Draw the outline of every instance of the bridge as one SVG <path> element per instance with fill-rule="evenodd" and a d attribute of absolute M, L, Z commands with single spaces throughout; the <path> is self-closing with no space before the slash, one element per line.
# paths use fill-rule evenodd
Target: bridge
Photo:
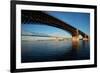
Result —
<path fill-rule="evenodd" d="M 74 27 L 69 24 L 62 21 L 46 13 L 41 11 L 36 11 L 26 10 L 22 10 L 21 13 L 21 22 L 22 24 L 29 23 L 27 24 L 32 23 L 44 23 L 42 24 L 38 24 L 41 25 L 45 25 L 43 24 L 47 25 L 59 28 L 64 30 L 68 32 L 72 35 L 72 40 L 79 40 L 79 35 L 81 35 L 83 39 L 84 40 L 88 40 L 89 38 L 89 36 L 80 30 Z"/>

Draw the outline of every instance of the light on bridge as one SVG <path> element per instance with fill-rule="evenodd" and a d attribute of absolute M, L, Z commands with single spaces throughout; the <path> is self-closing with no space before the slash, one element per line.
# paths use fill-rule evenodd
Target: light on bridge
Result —
<path fill-rule="evenodd" d="M 74 36 L 73 38 L 72 36 L 72 41 L 79 41 L 79 37 L 78 36 Z"/>

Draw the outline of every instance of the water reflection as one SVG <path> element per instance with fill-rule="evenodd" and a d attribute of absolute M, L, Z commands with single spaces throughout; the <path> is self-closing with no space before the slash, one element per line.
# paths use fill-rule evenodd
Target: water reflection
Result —
<path fill-rule="evenodd" d="M 72 41 L 72 50 L 70 52 L 71 56 L 70 56 L 72 60 L 79 60 L 90 59 L 90 52 L 89 41 L 81 40 L 79 41 Z"/>
<path fill-rule="evenodd" d="M 79 41 L 72 41 L 72 48 L 78 50 L 79 50 L 80 46 Z"/>
<path fill-rule="evenodd" d="M 65 40 L 60 41 L 54 40 L 47 40 L 41 41 L 43 40 L 38 41 L 34 40 L 36 41 L 30 40 L 31 41 L 27 40 L 22 40 L 22 47 L 21 51 L 22 53 L 21 58 L 22 56 L 22 61 L 23 63 L 28 62 L 39 62 L 52 61 L 56 61 L 71 60 L 81 60 L 88 59 L 90 58 L 90 54 L 89 43 L 90 42 L 81 40 L 76 42 L 77 41 Z"/>
<path fill-rule="evenodd" d="M 86 48 L 87 46 L 88 43 L 89 45 L 89 40 L 84 40 L 83 43 L 83 47 Z"/>

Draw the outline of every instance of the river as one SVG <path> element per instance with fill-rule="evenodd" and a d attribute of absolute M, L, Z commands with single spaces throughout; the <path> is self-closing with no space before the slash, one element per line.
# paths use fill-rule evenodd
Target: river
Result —
<path fill-rule="evenodd" d="M 83 60 L 90 59 L 90 45 L 89 41 L 85 41 L 81 40 L 77 42 L 73 42 L 72 40 L 60 40 L 62 41 L 56 40 L 22 40 L 21 43 L 21 61 L 22 63 L 31 62 L 40 62 L 55 61 L 62 61 L 67 60 L 65 61 L 72 60 Z"/>

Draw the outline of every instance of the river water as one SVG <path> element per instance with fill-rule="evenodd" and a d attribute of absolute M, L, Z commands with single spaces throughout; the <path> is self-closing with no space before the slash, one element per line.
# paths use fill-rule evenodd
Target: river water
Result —
<path fill-rule="evenodd" d="M 89 41 L 85 41 L 81 40 L 76 42 L 74 40 L 74 42 L 71 40 L 61 40 L 63 41 L 55 40 L 22 40 L 21 43 L 21 61 L 22 63 L 31 62 L 40 62 L 55 61 L 62 61 L 67 60 L 65 61 L 72 60 L 85 60 L 90 59 L 90 45 Z"/>

